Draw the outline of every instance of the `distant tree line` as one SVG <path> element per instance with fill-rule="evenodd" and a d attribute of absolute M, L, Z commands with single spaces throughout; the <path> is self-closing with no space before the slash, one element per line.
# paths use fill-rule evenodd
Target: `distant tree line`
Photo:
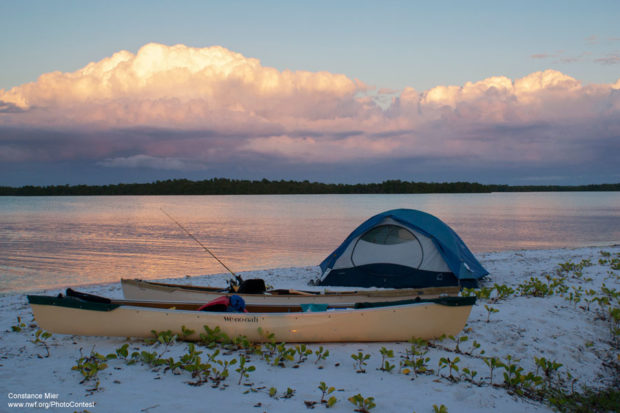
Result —
<path fill-rule="evenodd" d="M 43 186 L 0 187 L 0 196 L 76 196 L 99 195 L 215 195 L 268 194 L 388 194 L 439 193 L 479 193 L 502 192 L 573 191 L 620 191 L 620 183 L 572 186 L 530 186 L 488 185 L 466 182 L 448 182 L 438 183 L 412 182 L 397 180 L 389 180 L 378 183 L 356 184 L 337 184 L 303 181 L 240 180 L 221 178 L 214 178 L 206 180 L 196 181 L 180 179 L 142 183 L 103 185 L 65 185 Z"/>

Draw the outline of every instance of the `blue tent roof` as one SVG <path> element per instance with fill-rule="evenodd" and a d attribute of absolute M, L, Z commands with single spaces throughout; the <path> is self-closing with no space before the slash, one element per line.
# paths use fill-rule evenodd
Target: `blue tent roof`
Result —
<path fill-rule="evenodd" d="M 320 264 L 323 274 L 328 268 L 332 268 L 335 262 L 342 254 L 350 243 L 386 218 L 390 218 L 404 226 L 415 230 L 430 238 L 435 245 L 450 269 L 458 279 L 479 279 L 489 273 L 477 260 L 458 235 L 446 224 L 434 216 L 421 211 L 409 209 L 395 209 L 381 213 L 370 218 L 353 231 L 341 245 Z"/>

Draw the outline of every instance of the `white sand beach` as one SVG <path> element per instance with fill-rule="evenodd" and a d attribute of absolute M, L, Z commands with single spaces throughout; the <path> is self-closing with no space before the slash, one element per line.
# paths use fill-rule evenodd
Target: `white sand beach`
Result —
<path fill-rule="evenodd" d="M 309 410 L 305 402 L 319 402 L 323 393 L 317 388 L 321 382 L 336 389 L 325 398 L 336 397 L 330 412 L 352 412 L 356 407 L 347 398 L 358 394 L 375 398 L 373 412 L 431 412 L 443 405 L 450 412 L 532 412 L 553 410 L 548 403 L 519 395 L 504 386 L 503 368 L 496 368 L 491 386 L 490 371 L 483 357 L 496 357 L 505 363 L 512 357 L 514 364 L 523 368 L 521 375 L 531 372 L 545 379 L 545 374 L 536 365 L 535 358 L 543 358 L 563 365 L 550 373 L 548 383 L 580 393 L 584 387 L 598 389 L 618 386 L 620 358 L 617 339 L 610 330 L 609 307 L 618 308 L 618 297 L 612 298 L 609 305 L 602 300 L 605 288 L 617 293 L 620 286 L 620 270 L 612 269 L 611 260 L 620 257 L 620 245 L 610 245 L 575 249 L 530 250 L 477 254 L 480 261 L 491 272 L 481 285 L 493 289 L 490 298 L 478 300 L 463 332 L 454 340 L 435 341 L 427 353 L 429 374 L 406 374 L 400 366 L 411 343 L 353 343 L 324 345 L 330 356 L 316 362 L 319 345 L 307 345 L 313 353 L 304 362 L 286 361 L 285 367 L 273 366 L 259 355 L 252 355 L 247 363 L 255 367 L 239 385 L 238 363 L 229 368 L 230 376 L 215 389 L 213 379 L 197 386 L 189 372 L 179 369 L 173 373 L 162 366 L 150 366 L 140 360 L 131 365 L 121 359 L 110 359 L 94 379 L 81 383 L 84 377 L 73 369 L 81 355 L 87 356 L 94 352 L 107 355 L 129 342 L 128 353 L 144 351 L 164 353 L 161 357 L 178 359 L 188 351 L 188 343 L 178 342 L 166 348 L 131 339 L 56 335 L 36 341 L 37 327 L 24 293 L 3 295 L 0 299 L 0 387 L 2 412 L 196 412 L 293 412 Z M 247 272 L 240 274 L 245 278 L 263 278 L 268 284 L 283 288 L 308 288 L 307 281 L 319 275 L 317 266 Z M 79 287 L 80 291 L 121 298 L 120 283 Z M 228 275 L 221 274 L 174 280 L 183 283 L 225 285 Z M 541 297 L 529 294 L 526 285 L 532 286 L 531 277 L 539 280 L 538 292 L 551 285 L 555 293 Z M 391 371 L 380 370 L 383 348 L 393 351 L 393 357 L 386 360 L 396 367 Z M 369 354 L 363 373 L 359 373 L 351 354 Z M 221 361 L 239 359 L 241 352 L 223 350 L 215 357 Z M 496 284 L 512 288 L 513 292 L 499 300 Z M 198 346 L 203 361 L 216 350 Z M 455 363 L 459 370 L 449 370 L 443 358 Z M 322 411 L 327 407 L 317 403 L 313 410 Z M 35 293 L 58 294 L 60 289 Z M 19 326 L 18 316 L 23 324 L 21 331 L 12 331 Z M 463 369 L 477 372 L 473 379 Z"/>

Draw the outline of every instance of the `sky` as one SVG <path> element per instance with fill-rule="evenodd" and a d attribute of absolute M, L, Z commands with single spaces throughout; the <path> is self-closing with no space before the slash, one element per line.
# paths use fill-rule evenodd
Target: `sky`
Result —
<path fill-rule="evenodd" d="M 184 178 L 288 179 L 346 183 L 377 182 L 389 179 L 432 182 L 459 181 L 519 185 L 546 184 L 569 185 L 620 182 L 620 1 L 522 1 L 518 2 L 462 1 L 227 1 L 0 1 L 0 185 L 110 184 Z"/>

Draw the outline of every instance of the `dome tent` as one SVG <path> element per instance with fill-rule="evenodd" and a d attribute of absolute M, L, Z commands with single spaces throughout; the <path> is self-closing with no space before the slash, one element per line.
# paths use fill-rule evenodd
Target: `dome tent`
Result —
<path fill-rule="evenodd" d="M 450 227 L 434 216 L 421 211 L 409 209 L 396 209 L 381 213 L 370 218 L 353 231 L 341 245 L 320 264 L 323 273 L 317 285 L 398 288 L 421 288 L 435 286 L 477 286 L 477 280 L 488 274 L 457 234 Z"/>

